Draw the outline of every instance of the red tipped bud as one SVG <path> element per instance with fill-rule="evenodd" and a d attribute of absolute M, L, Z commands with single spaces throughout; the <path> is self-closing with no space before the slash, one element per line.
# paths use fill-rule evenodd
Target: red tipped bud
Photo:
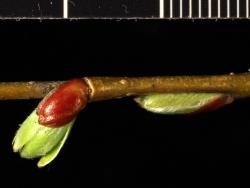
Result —
<path fill-rule="evenodd" d="M 195 111 L 191 114 L 196 114 L 200 113 L 209 112 L 216 110 L 224 106 L 224 105 L 231 104 L 234 100 L 234 98 L 232 96 L 224 94 L 222 94 L 216 97 L 208 103 L 206 104 L 196 111 Z"/>
<path fill-rule="evenodd" d="M 85 82 L 81 79 L 74 79 L 66 82 L 50 93 L 40 102 L 37 109 L 37 113 L 39 117 L 38 122 L 45 126 L 56 128 L 64 125 L 72 120 L 86 105 L 88 101 L 88 87 Z"/>
<path fill-rule="evenodd" d="M 149 94 L 145 96 L 140 96 L 135 99 L 139 104 L 142 108 L 144 108 L 149 111 L 156 113 L 165 114 L 195 114 L 203 112 L 207 112 L 215 110 L 227 104 L 229 104 L 233 102 L 233 97 L 229 95 L 225 94 L 215 93 L 169 93 L 164 94 Z"/>

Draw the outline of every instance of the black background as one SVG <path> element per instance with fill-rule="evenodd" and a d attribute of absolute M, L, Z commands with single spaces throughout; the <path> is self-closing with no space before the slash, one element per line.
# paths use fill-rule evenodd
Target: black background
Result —
<path fill-rule="evenodd" d="M 83 1 L 79 0 L 69 1 L 69 17 L 73 18 L 80 17 L 119 17 L 146 17 L 150 18 L 153 17 L 158 17 L 159 15 L 159 1 L 157 0 L 111 0 L 107 1 L 91 0 L 87 0 Z"/>
<path fill-rule="evenodd" d="M 63 1 L 61 0 L 1 0 L 0 5 L 0 17 L 6 18 L 7 17 L 35 17 L 62 17 L 63 11 Z"/>
<path fill-rule="evenodd" d="M 20 186 L 27 185 L 68 185 L 83 186 L 89 184 L 165 184 L 175 187 L 181 186 L 232 185 L 248 184 L 250 162 L 249 119 L 250 99 L 236 101 L 231 105 L 214 112 L 191 117 L 185 116 L 166 116 L 151 114 L 138 107 L 130 97 L 124 99 L 101 102 L 89 104 L 79 116 L 67 142 L 57 159 L 47 167 L 39 170 L 36 166 L 36 160 L 32 161 L 21 159 L 18 154 L 12 153 L 11 143 L 18 126 L 35 107 L 39 100 L 5 101 L 0 101 L 0 146 L 1 182 L 10 185 L 16 184 Z M 203 20 L 198 21 L 186 20 L 179 21 L 157 20 L 120 20 L 92 20 L 70 21 L 66 20 L 50 21 L 24 20 L 20 21 L 0 21 L 1 58 L 0 67 L 0 81 L 61 80 L 85 76 L 142 76 L 165 75 L 220 74 L 234 72 L 247 72 L 250 67 L 249 58 L 250 26 L 249 21 L 245 20 L 234 21 L 230 20 L 211 21 Z"/>

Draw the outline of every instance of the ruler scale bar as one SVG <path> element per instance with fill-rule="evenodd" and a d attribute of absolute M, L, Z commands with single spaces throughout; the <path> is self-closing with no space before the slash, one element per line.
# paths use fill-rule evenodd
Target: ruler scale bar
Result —
<path fill-rule="evenodd" d="M 47 1 L 35 0 L 25 0 L 25 3 L 20 3 L 20 0 L 0 0 L 0 19 L 4 19 L 8 18 L 12 19 L 33 18 L 45 19 L 50 18 L 58 18 L 62 19 L 75 18 L 79 19 L 84 18 L 112 18 L 116 19 L 129 18 L 138 18 L 145 19 L 143 18 L 170 19 L 181 19 L 185 18 L 196 19 L 234 19 L 245 18 L 249 19 L 250 0 L 135 0 L 79 0 L 51 0 Z"/>

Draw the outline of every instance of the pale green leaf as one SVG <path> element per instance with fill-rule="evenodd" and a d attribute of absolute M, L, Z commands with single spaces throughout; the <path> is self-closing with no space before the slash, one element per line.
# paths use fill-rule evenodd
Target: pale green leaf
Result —
<path fill-rule="evenodd" d="M 36 110 L 34 110 L 27 118 L 20 127 L 15 136 L 13 142 L 13 148 L 14 152 L 19 152 L 21 156 L 21 157 L 30 159 L 34 158 L 48 154 L 52 150 L 59 144 L 61 143 L 61 139 L 62 141 L 67 133 L 68 134 L 69 129 L 71 128 L 75 120 L 74 120 L 67 124 L 63 126 L 58 128 L 54 128 L 46 127 L 42 125 L 39 124 L 38 119 L 38 115 L 36 114 Z"/>
<path fill-rule="evenodd" d="M 55 148 L 54 148 L 47 154 L 40 159 L 37 165 L 39 166 L 37 167 L 43 167 L 50 163 L 50 162 L 54 160 L 59 153 L 64 144 L 68 137 L 71 130 L 72 126 L 74 122 L 75 121 L 70 122 L 70 125 L 67 126 L 67 129 L 66 134 L 65 134 L 63 139 L 59 142 Z"/>
<path fill-rule="evenodd" d="M 35 158 L 37 157 L 46 155 L 49 152 L 62 140 L 67 131 L 68 126 L 64 126 L 59 128 L 51 128 L 40 125 L 38 126 L 42 127 L 42 128 L 38 130 L 36 134 L 30 141 L 25 144 L 20 152 L 22 158 Z"/>
<path fill-rule="evenodd" d="M 16 134 L 13 140 L 13 148 L 14 152 L 17 152 L 23 148 L 23 146 L 35 136 L 37 132 L 41 127 L 38 123 L 38 117 L 36 113 L 36 110 L 34 110 L 26 119 L 20 126 L 20 127 L 16 133 Z"/>
<path fill-rule="evenodd" d="M 221 97 L 225 96 L 224 94 L 216 93 L 176 93 L 172 94 L 151 94 L 135 98 L 135 101 L 143 108 L 151 112 L 162 114 L 183 114 L 195 112 L 208 104 Z"/>

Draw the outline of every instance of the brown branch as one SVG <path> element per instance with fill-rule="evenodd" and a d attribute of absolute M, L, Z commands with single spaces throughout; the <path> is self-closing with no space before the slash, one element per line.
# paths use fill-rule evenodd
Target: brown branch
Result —
<path fill-rule="evenodd" d="M 52 81 L 54 82 L 4 82 L 0 83 L 0 100 L 4 100 L 21 99 L 35 99 L 44 97 L 49 91 L 58 86 L 63 82 L 60 81 L 56 82 Z"/>
<path fill-rule="evenodd" d="M 94 101 L 103 100 L 122 97 L 129 96 L 139 95 L 149 93 L 169 93 L 192 92 L 212 92 L 225 93 L 233 95 L 236 97 L 250 97 L 250 75 L 249 73 L 235 75 L 233 74 L 228 75 L 212 76 L 176 76 L 154 77 L 140 77 L 136 78 L 118 77 L 99 77 L 85 78 L 90 87 L 92 91 L 91 94 L 90 101 Z"/>
<path fill-rule="evenodd" d="M 139 77 L 135 78 L 125 77 L 84 77 L 90 88 L 90 102 L 94 101 L 111 99 L 129 96 L 140 95 L 148 93 L 166 93 L 189 92 L 214 92 L 231 94 L 236 97 L 250 97 L 250 74 L 246 73 L 247 74 L 236 74 L 213 76 L 175 76 L 153 77 Z M 10 82 L 0 83 L 0 100 L 19 99 L 43 98 L 49 91 L 63 83 L 61 80 L 56 82 Z"/>

